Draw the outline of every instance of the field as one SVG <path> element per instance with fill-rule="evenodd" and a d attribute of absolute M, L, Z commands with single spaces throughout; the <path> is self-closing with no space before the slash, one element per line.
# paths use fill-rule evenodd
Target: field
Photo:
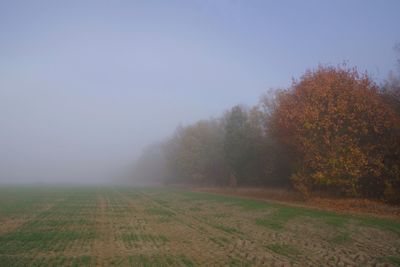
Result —
<path fill-rule="evenodd" d="M 174 189 L 90 187 L 75 188 L 3 187 L 0 191 L 0 266 L 400 266 L 400 223 L 392 220 L 347 215 L 231 197 Z"/>

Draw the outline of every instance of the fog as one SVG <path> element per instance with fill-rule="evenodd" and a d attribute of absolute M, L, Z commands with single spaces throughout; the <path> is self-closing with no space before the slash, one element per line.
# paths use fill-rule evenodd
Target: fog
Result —
<path fill-rule="evenodd" d="M 130 174 L 136 159 L 149 144 L 163 139 L 174 131 L 177 126 L 219 115 L 225 110 L 236 104 L 254 105 L 266 89 L 288 86 L 292 77 L 297 77 L 307 69 L 322 64 L 338 64 L 346 61 L 368 71 L 376 79 L 384 78 L 395 65 L 393 45 L 400 40 L 398 29 L 398 1 L 386 1 L 384 6 L 376 1 L 338 1 L 326 3 L 315 1 L 246 1 L 0 1 L 0 184 L 45 183 L 116 183 L 134 181 Z"/>

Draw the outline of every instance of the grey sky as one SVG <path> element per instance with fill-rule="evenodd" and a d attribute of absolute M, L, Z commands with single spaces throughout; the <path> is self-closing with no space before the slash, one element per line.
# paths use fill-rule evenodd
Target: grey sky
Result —
<path fill-rule="evenodd" d="M 4 1 L 0 2 L 0 182 L 94 182 L 112 180 L 116 174 L 129 166 L 144 146 L 168 135 L 180 123 L 186 124 L 202 118 L 219 115 L 224 110 L 238 103 L 254 105 L 267 88 L 289 86 L 292 77 L 297 77 L 307 69 L 322 64 L 338 64 L 346 61 L 378 79 L 385 77 L 395 64 L 394 44 L 400 41 L 400 1 L 173 1 Z"/>

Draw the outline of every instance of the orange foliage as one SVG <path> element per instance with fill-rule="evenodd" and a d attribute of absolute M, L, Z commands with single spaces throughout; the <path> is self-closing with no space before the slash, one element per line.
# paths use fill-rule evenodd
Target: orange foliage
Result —
<path fill-rule="evenodd" d="M 399 148 L 399 118 L 381 98 L 378 92 L 378 87 L 371 81 L 367 75 L 361 75 L 354 69 L 350 70 L 342 68 L 320 67 L 316 70 L 307 72 L 287 90 L 283 91 L 278 97 L 275 110 L 272 117 L 272 130 L 280 141 L 295 153 L 297 167 L 292 178 L 295 187 L 306 195 L 313 189 L 328 189 L 354 196 L 361 195 L 368 195 L 374 197 L 398 190 L 400 177 L 399 164 L 400 153 Z"/>

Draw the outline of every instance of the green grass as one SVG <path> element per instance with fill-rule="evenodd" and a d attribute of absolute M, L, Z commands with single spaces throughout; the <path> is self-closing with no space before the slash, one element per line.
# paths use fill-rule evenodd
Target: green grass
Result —
<path fill-rule="evenodd" d="M 328 211 L 308 208 L 295 207 L 287 205 L 240 198 L 240 197 L 227 196 L 198 192 L 179 191 L 179 193 L 185 200 L 194 201 L 202 201 L 224 203 L 241 207 L 246 210 L 253 211 L 270 210 L 274 210 L 271 215 L 266 217 L 257 219 L 256 224 L 275 230 L 280 230 L 284 228 L 286 223 L 293 219 L 301 217 L 307 217 L 316 219 L 329 226 L 337 228 L 345 227 L 350 220 L 358 221 L 362 225 L 390 231 L 400 235 L 400 223 L 392 220 L 362 216 L 355 216 Z"/>
<path fill-rule="evenodd" d="M 390 256 L 386 257 L 387 260 L 393 264 L 397 266 L 400 266 L 400 257 L 393 256 Z"/>
<path fill-rule="evenodd" d="M 299 250 L 295 247 L 291 245 L 283 244 L 269 244 L 271 245 L 267 245 L 266 248 L 278 254 L 291 258 L 295 257 L 301 254 Z"/>
<path fill-rule="evenodd" d="M 284 225 L 284 222 L 276 220 L 277 219 L 257 219 L 256 222 L 256 224 L 270 229 L 273 230 L 279 230 L 283 229 Z"/>
<path fill-rule="evenodd" d="M 274 210 L 270 216 L 263 218 L 256 219 L 256 224 L 264 226 L 274 230 L 279 230 L 283 229 L 286 223 L 294 218 L 303 217 L 308 217 L 318 219 L 327 224 L 334 227 L 343 227 L 351 217 L 349 216 L 338 214 L 333 212 L 311 209 L 287 206 L 282 204 L 270 203 L 254 200 L 222 195 L 218 195 L 200 192 L 190 192 L 184 191 L 179 193 L 187 200 L 194 201 L 207 201 L 230 204 L 230 205 L 237 206 L 249 211 L 253 211 Z"/>
<path fill-rule="evenodd" d="M 270 214 L 266 217 L 257 219 L 256 222 L 257 225 L 261 225 L 273 230 L 282 230 L 289 221 L 299 217 L 310 218 L 316 219 L 333 227 L 343 227 L 349 219 L 349 217 L 331 212 L 309 209 L 295 207 L 285 206 L 279 205 L 281 206 L 275 206 L 275 210 Z"/>
<path fill-rule="evenodd" d="M 235 258 L 232 258 L 231 260 L 230 258 L 229 265 L 231 267 L 244 267 L 253 266 L 246 260 L 239 259 Z"/>
<path fill-rule="evenodd" d="M 175 213 L 166 209 L 155 207 L 151 208 L 146 209 L 146 212 L 150 214 L 155 215 L 167 217 L 170 217 L 175 215 Z"/>
<path fill-rule="evenodd" d="M 80 267 L 80 266 L 84 267 L 95 266 L 95 261 L 93 257 L 88 256 L 68 257 L 64 256 L 48 257 L 38 257 L 32 258 L 34 257 L 12 256 L 0 256 L 0 266 L 9 267 L 9 266 L 16 267 L 24 267 L 28 266 L 30 267 L 53 266 Z"/>
<path fill-rule="evenodd" d="M 398 256 L 382 256 L 384 257 L 380 257 L 376 258 L 377 261 L 381 263 L 387 263 L 385 264 L 389 263 L 395 266 L 400 266 L 400 257 Z"/>
<path fill-rule="evenodd" d="M 34 241 L 47 242 L 56 239 L 60 241 L 71 241 L 79 239 L 89 239 L 94 237 L 94 232 L 88 232 L 66 231 L 60 231 L 38 232 L 21 232 L 13 232 L 6 235 L 0 236 L 0 242 L 7 242 L 11 241 L 24 242 L 30 242 Z"/>
<path fill-rule="evenodd" d="M 361 225 L 366 226 L 378 228 L 384 230 L 388 230 L 393 232 L 399 235 L 400 237 L 400 222 L 386 219 L 381 219 L 377 218 L 367 217 L 361 218 L 360 216 Z"/>
<path fill-rule="evenodd" d="M 82 242 L 86 242 L 95 238 L 95 233 L 93 230 L 77 231 L 63 231 L 54 229 L 50 231 L 34 231 L 29 225 L 25 227 L 22 227 L 16 231 L 5 234 L 0 236 L 0 254 L 5 253 L 12 254 L 21 252 L 25 252 L 33 250 L 46 252 L 49 251 L 62 251 L 72 242 L 78 240 Z"/>
<path fill-rule="evenodd" d="M 343 229 L 351 221 L 359 225 L 371 227 L 396 233 L 400 236 L 400 222 L 388 219 L 375 218 L 367 216 L 352 215 L 346 214 L 340 214 L 335 212 L 306 208 L 293 207 L 279 204 L 270 204 L 275 209 L 272 213 L 266 216 L 256 219 L 255 224 L 266 227 L 272 230 L 283 230 L 288 222 L 297 218 L 311 218 L 317 223 L 321 223 L 336 229 Z"/>
<path fill-rule="evenodd" d="M 213 227 L 217 229 L 225 232 L 229 234 L 241 234 L 243 233 L 239 230 L 235 228 L 226 226 L 224 225 L 218 224 L 214 224 L 216 225 L 212 225 Z"/>
<path fill-rule="evenodd" d="M 256 224 L 274 230 L 282 230 L 289 221 L 298 218 L 310 218 L 327 225 L 339 229 L 345 227 L 351 220 L 361 225 L 380 229 L 382 230 L 394 232 L 400 236 L 400 222 L 394 220 L 346 214 L 342 214 L 330 211 L 309 208 L 295 207 L 287 205 L 254 200 L 231 196 L 220 195 L 200 192 L 194 192 L 184 191 L 173 191 L 188 201 L 225 203 L 231 205 L 240 207 L 246 210 L 256 212 L 268 210 L 273 210 L 272 214 L 256 219 Z"/>
<path fill-rule="evenodd" d="M 400 222 L 387 219 L 376 218 L 365 216 L 357 216 L 316 209 L 308 208 L 295 207 L 287 205 L 254 200 L 231 196 L 220 195 L 208 193 L 179 190 L 172 190 L 170 191 L 177 194 L 187 201 L 192 201 L 202 203 L 212 202 L 219 203 L 223 203 L 243 208 L 244 210 L 253 211 L 274 210 L 271 216 L 257 219 L 257 224 L 262 225 L 275 230 L 283 229 L 286 223 L 291 220 L 300 217 L 307 217 L 316 219 L 330 226 L 337 228 L 343 227 L 351 220 L 357 221 L 362 225 L 391 231 L 400 235 Z M 163 189 L 158 189 L 158 195 Z"/>
<path fill-rule="evenodd" d="M 189 208 L 189 210 L 194 212 L 198 212 L 202 211 L 202 209 L 198 207 L 193 207 Z"/>
<path fill-rule="evenodd" d="M 223 247 L 230 242 L 229 241 L 227 238 L 223 237 L 209 237 L 209 239 L 213 242 L 217 244 L 221 247 Z"/>
<path fill-rule="evenodd" d="M 186 266 L 188 267 L 192 267 L 194 266 L 194 262 L 190 259 L 187 257 L 183 255 L 182 254 L 179 258 L 182 263 Z"/>
<path fill-rule="evenodd" d="M 120 242 L 132 250 L 132 254 L 108 258 L 107 265 L 113 266 L 194 266 L 197 262 L 184 255 L 192 255 L 185 249 L 198 245 L 197 241 L 203 242 L 202 246 L 220 250 L 221 254 L 216 252 L 212 255 L 222 255 L 232 247 L 238 239 L 261 241 L 256 234 L 272 230 L 271 240 L 264 240 L 254 244 L 260 244 L 265 241 L 271 244 L 261 248 L 288 258 L 293 261 L 304 259 L 298 256 L 306 253 L 288 244 L 281 244 L 279 237 L 288 234 L 296 235 L 304 229 L 296 226 L 297 222 L 308 228 L 314 241 L 328 244 L 327 249 L 339 245 L 352 250 L 352 238 L 357 239 L 357 232 L 350 231 L 358 226 L 361 231 L 368 233 L 370 227 L 393 233 L 394 238 L 400 235 L 400 222 L 393 220 L 341 214 L 333 212 L 219 195 L 179 190 L 119 188 L 13 188 L 9 190 L 0 187 L 0 219 L 11 219 L 17 221 L 17 226 L 0 233 L 0 266 L 95 266 L 100 262 L 104 262 L 103 258 L 98 259 L 90 254 L 92 245 L 105 240 L 104 235 L 112 231 L 115 238 L 111 242 Z M 207 259 L 209 263 L 220 264 L 224 266 L 252 266 L 260 262 L 241 255 L 238 249 L 228 253 L 224 259 Z M 382 262 L 400 266 L 400 257 L 394 251 L 388 251 L 379 258 Z M 179 233 L 162 227 L 176 227 L 182 227 L 182 233 L 191 233 L 197 235 L 192 239 L 183 239 Z M 168 248 L 181 241 L 181 251 L 170 254 Z M 80 252 L 79 257 L 71 257 L 69 253 Z M 160 228 L 154 227 L 159 223 L 166 223 Z M 166 235 L 156 229 L 166 229 Z M 254 232 L 248 233 L 249 228 L 253 227 Z M 142 247 L 150 250 L 141 251 Z"/>
<path fill-rule="evenodd" d="M 208 201 L 220 203 L 224 203 L 240 207 L 247 210 L 259 210 L 264 209 L 269 207 L 264 203 L 259 201 L 248 199 L 234 197 L 207 193 L 199 192 L 186 191 L 182 191 L 178 194 L 186 200 L 193 201 Z"/>
<path fill-rule="evenodd" d="M 131 266 L 152 267 L 178 266 L 184 266 L 191 267 L 195 266 L 194 262 L 189 258 L 184 255 L 175 256 L 171 255 L 133 255 L 128 258 L 130 267 Z"/>
<path fill-rule="evenodd" d="M 145 234 L 141 233 L 139 234 L 133 233 L 129 233 L 131 234 L 125 234 L 121 236 L 122 241 L 128 244 L 131 244 L 139 242 L 145 242 L 160 243 L 164 243 L 169 241 L 167 237 L 163 235 L 159 235 Z"/>

